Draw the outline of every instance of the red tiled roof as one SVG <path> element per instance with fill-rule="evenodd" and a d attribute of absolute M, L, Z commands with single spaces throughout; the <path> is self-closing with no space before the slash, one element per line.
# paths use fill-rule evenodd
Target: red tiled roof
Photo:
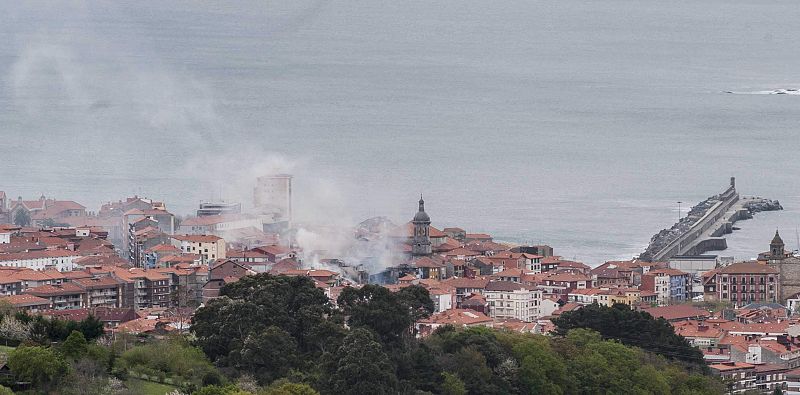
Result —
<path fill-rule="evenodd" d="M 778 270 L 775 268 L 767 265 L 754 262 L 742 262 L 738 263 L 735 263 L 715 270 L 719 273 L 728 274 L 777 274 Z"/>
<path fill-rule="evenodd" d="M 447 285 L 458 288 L 484 289 L 488 283 L 489 279 L 481 277 L 473 278 L 464 278 L 452 277 L 441 282 Z"/>
<path fill-rule="evenodd" d="M 473 325 L 485 323 L 491 323 L 492 319 L 482 313 L 473 310 L 461 309 L 451 309 L 433 315 L 428 318 L 420 320 L 419 323 L 428 324 L 437 324 L 444 325 L 448 324 L 458 326 Z"/>
<path fill-rule="evenodd" d="M 59 285 L 43 285 L 26 290 L 25 293 L 34 295 L 39 296 L 48 296 L 65 295 L 85 293 L 85 290 L 79 286 L 70 282 L 66 282 Z"/>
<path fill-rule="evenodd" d="M 200 243 L 201 242 L 212 243 L 222 239 L 222 238 L 212 235 L 175 235 L 171 238 L 181 241 L 194 242 Z"/>
<path fill-rule="evenodd" d="M 15 295 L 3 297 L 0 297 L 0 301 L 4 301 L 9 303 L 15 307 L 22 307 L 42 305 L 48 305 L 49 307 L 50 302 L 49 300 L 34 295 L 24 294 L 18 294 L 20 295 Z"/>
<path fill-rule="evenodd" d="M 708 311 L 688 305 L 673 305 L 669 306 L 662 306 L 643 309 L 642 311 L 646 312 L 657 318 L 661 317 L 667 320 L 680 319 L 699 317 L 710 317 L 711 315 Z"/>
<path fill-rule="evenodd" d="M 428 257 L 423 257 L 414 260 L 413 266 L 419 268 L 441 268 L 445 265 L 439 261 L 437 261 Z"/>
<path fill-rule="evenodd" d="M 741 369 L 751 369 L 755 367 L 755 365 L 750 364 L 742 362 L 725 362 L 727 363 L 709 365 L 710 368 L 719 371 L 727 371 Z"/>

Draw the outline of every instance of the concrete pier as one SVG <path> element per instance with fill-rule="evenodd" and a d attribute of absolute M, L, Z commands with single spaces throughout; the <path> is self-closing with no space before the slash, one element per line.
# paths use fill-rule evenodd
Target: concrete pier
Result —
<path fill-rule="evenodd" d="M 735 179 L 731 178 L 730 186 L 722 193 L 708 199 L 700 204 L 707 206 L 699 218 L 683 219 L 669 230 L 665 230 L 653 237 L 647 250 L 639 258 L 650 261 L 664 261 L 674 256 L 681 255 L 698 255 L 711 250 L 723 250 L 727 248 L 727 242 L 723 236 L 732 232 L 734 223 L 740 220 L 752 218 L 753 207 L 758 206 L 781 208 L 779 203 L 759 198 L 741 198 L 735 188 Z M 768 210 L 774 208 L 766 208 L 758 211 Z"/>

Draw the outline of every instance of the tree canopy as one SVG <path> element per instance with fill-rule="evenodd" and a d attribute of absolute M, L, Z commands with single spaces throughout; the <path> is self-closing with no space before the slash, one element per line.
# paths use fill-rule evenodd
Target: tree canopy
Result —
<path fill-rule="evenodd" d="M 572 329 L 583 328 L 591 329 L 597 332 L 605 339 L 615 339 L 627 345 L 635 346 L 668 358 L 684 362 L 701 369 L 707 369 L 700 350 L 690 345 L 686 339 L 675 333 L 671 325 L 662 318 L 656 319 L 647 312 L 635 311 L 630 309 L 627 305 L 619 304 L 609 307 L 593 304 L 563 314 L 554 322 L 560 335 L 564 335 Z"/>
<path fill-rule="evenodd" d="M 348 325 L 352 327 L 365 327 L 377 334 L 382 342 L 393 347 L 410 337 L 412 325 L 419 319 L 429 316 L 434 311 L 434 304 L 425 288 L 418 286 L 411 286 L 403 288 L 397 292 L 392 292 L 388 288 L 377 285 L 366 285 L 360 288 L 344 288 L 337 301 L 347 319 Z"/>

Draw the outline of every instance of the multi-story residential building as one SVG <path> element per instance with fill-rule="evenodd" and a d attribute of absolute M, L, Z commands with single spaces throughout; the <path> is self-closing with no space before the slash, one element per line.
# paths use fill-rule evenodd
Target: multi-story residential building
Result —
<path fill-rule="evenodd" d="M 721 377 L 722 381 L 726 383 L 729 394 L 739 394 L 751 390 L 755 390 L 756 386 L 755 384 L 756 378 L 755 365 L 741 362 L 722 362 L 724 363 L 714 364 L 709 366 L 712 373 Z"/>
<path fill-rule="evenodd" d="M 545 294 L 551 295 L 555 295 L 565 301 L 567 300 L 568 296 L 573 290 L 591 288 L 593 285 L 593 279 L 587 275 L 567 272 L 556 272 L 542 279 L 539 288 L 543 290 Z"/>
<path fill-rule="evenodd" d="M 154 267 L 157 259 L 157 254 L 148 251 L 154 247 L 169 242 L 169 236 L 152 225 L 149 224 L 143 228 L 130 233 L 129 250 L 129 260 L 135 267 L 148 268 Z M 139 224 L 152 222 L 145 218 L 134 224 L 132 226 Z"/>
<path fill-rule="evenodd" d="M 203 300 L 204 302 L 219 296 L 220 289 L 226 284 L 237 281 L 246 275 L 255 275 L 256 273 L 245 266 L 238 263 L 232 260 L 225 259 L 217 263 L 209 269 L 208 281 L 203 287 Z"/>
<path fill-rule="evenodd" d="M 226 245 L 225 240 L 217 236 L 209 235 L 176 235 L 171 237 L 173 246 L 177 247 L 184 253 L 198 254 L 202 256 L 203 263 L 209 263 L 215 260 L 226 258 Z"/>
<path fill-rule="evenodd" d="M 20 294 L 23 290 L 22 280 L 10 276 L 0 275 L 0 296 L 8 296 Z M 1 270 L 0 273 L 4 273 Z"/>
<path fill-rule="evenodd" d="M 779 289 L 780 285 L 778 277 L 779 273 L 777 269 L 771 266 L 754 262 L 740 262 L 708 272 L 705 277 L 705 297 L 709 299 L 730 302 L 737 306 L 742 306 L 753 302 L 764 303 L 773 303 L 778 302 Z"/>
<path fill-rule="evenodd" d="M 161 232 L 170 235 L 175 234 L 175 220 L 174 215 L 162 208 L 150 208 L 146 209 L 133 209 L 126 212 L 121 216 L 122 228 L 127 233 L 123 239 L 123 251 L 131 251 L 130 244 L 136 238 L 134 233 L 146 227 L 152 227 L 157 229 Z"/>
<path fill-rule="evenodd" d="M 138 268 L 125 269 L 116 267 L 106 269 L 107 273 L 123 284 L 123 298 L 122 307 L 133 307 L 137 309 L 156 307 L 168 307 L 172 304 L 170 295 L 172 288 L 171 281 L 172 277 L 159 272 L 155 270 L 146 270 Z"/>
<path fill-rule="evenodd" d="M 86 291 L 84 295 L 84 299 L 82 305 L 89 308 L 102 307 L 122 307 L 123 301 L 124 283 L 109 276 L 98 277 L 74 279 L 69 282 L 82 288 Z"/>
<path fill-rule="evenodd" d="M 50 300 L 36 296 L 27 294 L 20 294 L 0 298 L 0 301 L 9 304 L 18 310 L 25 311 L 31 313 L 35 313 L 41 311 L 51 309 Z"/>
<path fill-rule="evenodd" d="M 487 284 L 484 293 L 485 298 L 488 303 L 490 316 L 496 319 L 517 319 L 526 322 L 532 322 L 541 315 L 539 309 L 542 298 L 542 291 L 517 283 L 505 281 L 494 281 Z"/>
<path fill-rule="evenodd" d="M 640 289 L 644 291 L 651 291 L 657 293 L 657 302 L 662 305 L 673 303 L 681 303 L 690 300 L 692 285 L 691 275 L 676 269 L 663 268 L 661 269 L 650 270 L 647 274 L 642 275 L 641 285 Z"/>
<path fill-rule="evenodd" d="M 576 289 L 571 291 L 568 295 L 567 301 L 583 305 L 587 305 L 595 303 L 599 303 L 599 296 L 603 291 L 599 288 L 587 288 L 583 289 Z"/>
<path fill-rule="evenodd" d="M 486 278 L 482 278 L 452 278 L 442 281 L 442 283 L 455 289 L 456 305 L 459 309 L 462 301 L 474 294 L 483 294 L 486 286 L 490 281 Z"/>
<path fill-rule="evenodd" d="M 157 271 L 166 275 L 171 276 L 171 291 L 174 296 L 172 303 L 177 306 L 190 306 L 194 307 L 202 303 L 203 289 L 204 285 L 208 282 L 208 267 L 204 265 L 200 266 L 192 266 L 180 265 L 173 267 L 155 269 Z"/>
<path fill-rule="evenodd" d="M 54 269 L 60 271 L 71 271 L 74 267 L 74 260 L 80 258 L 80 254 L 74 251 L 62 250 L 40 250 L 34 251 L 4 254 L 0 254 L 0 266 L 20 268 L 27 268 L 37 270 L 41 270 Z"/>
<path fill-rule="evenodd" d="M 44 285 L 26 290 L 25 293 L 49 300 L 52 308 L 58 310 L 80 308 L 86 307 L 85 303 L 87 291 L 78 285 L 70 282 L 54 285 Z"/>

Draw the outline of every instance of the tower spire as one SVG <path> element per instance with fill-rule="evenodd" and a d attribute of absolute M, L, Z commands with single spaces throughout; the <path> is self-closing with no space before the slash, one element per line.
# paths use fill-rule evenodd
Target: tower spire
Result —
<path fill-rule="evenodd" d="M 785 255 L 785 244 L 779 234 L 778 228 L 776 230 L 775 235 L 770 244 L 770 249 L 772 259 L 782 259 Z"/>
<path fill-rule="evenodd" d="M 421 193 L 419 203 L 419 209 L 412 221 L 413 226 L 412 247 L 412 254 L 416 256 L 426 256 L 431 255 L 432 249 L 429 230 L 431 221 L 427 213 L 425 213 L 423 197 Z"/>

